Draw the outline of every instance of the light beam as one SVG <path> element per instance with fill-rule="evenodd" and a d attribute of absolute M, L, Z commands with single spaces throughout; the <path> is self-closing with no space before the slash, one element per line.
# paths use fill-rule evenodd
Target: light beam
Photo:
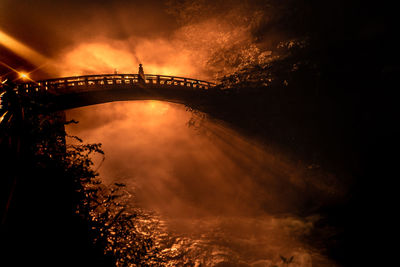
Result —
<path fill-rule="evenodd" d="M 12 37 L 0 30 L 0 45 L 2 45 L 19 56 L 32 63 L 36 65 L 40 65 L 44 64 L 47 60 L 47 58 L 24 44 Z"/>

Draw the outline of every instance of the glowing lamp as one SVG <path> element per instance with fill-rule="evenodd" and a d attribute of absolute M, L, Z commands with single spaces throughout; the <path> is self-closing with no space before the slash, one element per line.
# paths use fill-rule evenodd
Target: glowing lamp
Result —
<path fill-rule="evenodd" d="M 29 79 L 29 77 L 27 73 L 25 73 L 21 72 L 20 74 L 20 78 L 25 79 Z"/>

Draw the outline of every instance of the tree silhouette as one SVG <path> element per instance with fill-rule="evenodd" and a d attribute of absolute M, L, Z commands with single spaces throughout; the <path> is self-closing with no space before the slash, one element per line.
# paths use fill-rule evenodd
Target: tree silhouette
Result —
<path fill-rule="evenodd" d="M 93 168 L 92 156 L 97 153 L 104 155 L 100 144 L 84 144 L 80 138 L 66 135 L 64 126 L 75 121 L 66 122 L 64 112 L 49 112 L 43 101 L 26 96 L 17 96 L 11 87 L 2 98 L 2 120 L 0 130 L 2 183 L 7 185 L 3 190 L 9 198 L 7 203 L 9 208 L 3 212 L 2 232 L 2 243 L 6 249 L 7 258 L 16 265 L 54 258 L 64 258 L 74 266 L 125 266 L 133 264 L 140 265 L 151 260 L 158 262 L 163 258 L 156 258 L 157 249 L 150 234 L 157 222 L 144 224 L 138 221 L 145 221 L 146 214 L 139 209 L 128 206 L 129 193 L 124 189 L 124 185 L 118 183 L 108 187 L 102 184 Z M 16 188 L 8 187 L 12 179 L 17 179 Z M 23 258 L 12 256 L 20 254 L 31 255 Z M 72 138 L 75 142 L 67 143 L 65 138 Z M 48 247 L 47 251 L 43 253 L 40 247 Z M 12 189 L 17 192 L 12 195 L 7 191 Z M 28 244 L 25 240 L 31 240 Z"/>

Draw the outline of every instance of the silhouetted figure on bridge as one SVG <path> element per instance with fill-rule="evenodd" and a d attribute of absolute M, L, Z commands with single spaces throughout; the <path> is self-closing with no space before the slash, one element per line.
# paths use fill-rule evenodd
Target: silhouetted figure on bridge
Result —
<path fill-rule="evenodd" d="M 145 78 L 144 71 L 142 65 L 143 64 L 139 64 L 138 80 L 139 83 L 145 83 Z"/>

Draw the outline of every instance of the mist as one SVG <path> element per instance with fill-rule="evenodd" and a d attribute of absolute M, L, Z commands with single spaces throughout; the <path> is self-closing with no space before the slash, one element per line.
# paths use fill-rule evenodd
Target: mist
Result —
<path fill-rule="evenodd" d="M 226 122 L 218 121 L 204 114 L 190 112 L 180 105 L 156 101 L 111 103 L 66 111 L 68 118 L 80 121 L 79 125 L 69 125 L 68 132 L 90 143 L 103 143 L 106 156 L 94 158 L 103 183 L 125 182 L 131 194 L 135 196 L 133 204 L 160 216 L 170 233 L 191 239 L 193 244 L 217 248 L 208 250 L 208 255 L 225 257 L 220 263 L 233 261 L 241 266 L 282 266 L 281 256 L 294 256 L 293 266 L 334 266 L 324 255 L 348 265 L 372 264 L 371 256 L 375 254 L 377 265 L 381 265 L 391 248 L 385 238 L 393 234 L 395 227 L 388 227 L 388 222 L 396 222 L 393 217 L 395 189 L 393 175 L 397 158 L 390 155 L 397 149 L 398 132 L 393 129 L 397 118 L 396 87 L 400 73 L 395 7 L 374 1 L 222 0 L 113 0 L 58 0 L 0 0 L 0 82 L 24 83 L 23 73 L 33 81 L 77 75 L 138 73 L 138 64 L 143 64 L 145 74 L 170 75 L 218 82 L 225 89 L 237 89 L 245 95 L 254 89 L 259 91 L 242 106 L 240 93 L 235 104 L 216 100 L 218 108 L 203 108 Z M 242 133 L 255 135 L 262 140 L 261 144 Z M 377 237 L 378 242 L 371 242 L 371 235 Z M 225 123 L 230 121 L 236 128 Z"/>
<path fill-rule="evenodd" d="M 2 1 L 0 25 L 10 35 L 45 56 L 46 60 L 32 62 L 28 55 L 23 59 L 32 64 L 26 71 L 32 71 L 33 79 L 41 79 L 58 76 L 68 76 L 118 72 L 123 73 L 136 73 L 138 64 L 143 63 L 146 73 L 182 76 L 208 80 L 214 80 L 234 71 L 248 61 L 255 60 L 262 52 L 270 51 L 277 42 L 272 40 L 277 36 L 269 35 L 268 42 L 262 40 L 256 30 L 265 22 L 265 18 L 272 10 L 265 9 L 265 5 L 256 1 L 243 3 L 239 1 L 217 1 L 212 5 L 207 1 L 148 1 L 144 2 L 128 1 L 71 1 L 67 4 L 62 2 L 55 4 L 50 1 L 18 1 Z M 18 10 L 18 12 L 5 13 L 7 10 Z M 25 17 L 22 22 L 19 17 Z"/>
<path fill-rule="evenodd" d="M 338 184 L 337 178 L 314 167 L 292 162 L 281 153 L 270 147 L 261 146 L 255 142 L 237 133 L 221 122 L 185 110 L 184 106 L 165 102 L 147 101 L 110 103 L 76 109 L 67 111 L 67 119 L 75 119 L 81 123 L 67 127 L 69 134 L 79 136 L 87 142 L 101 142 L 106 155 L 103 162 L 102 156 L 95 159 L 100 177 L 105 184 L 125 183 L 128 189 L 135 197 L 135 205 L 157 213 L 168 226 L 169 231 L 185 235 L 204 239 L 204 235 L 213 240 L 211 244 L 218 244 L 216 237 L 211 234 L 217 232 L 231 241 L 221 247 L 236 251 L 241 258 L 247 253 L 252 260 L 274 259 L 280 255 L 296 254 L 309 259 L 327 261 L 319 252 L 308 251 L 308 245 L 302 242 L 302 238 L 311 232 L 314 224 L 321 219 L 319 215 L 311 212 L 321 206 L 338 202 L 346 194 L 343 185 Z M 247 239 L 248 249 L 239 253 L 234 245 L 238 242 L 243 246 L 242 241 Z M 306 264 L 298 266 L 312 266 Z"/>

